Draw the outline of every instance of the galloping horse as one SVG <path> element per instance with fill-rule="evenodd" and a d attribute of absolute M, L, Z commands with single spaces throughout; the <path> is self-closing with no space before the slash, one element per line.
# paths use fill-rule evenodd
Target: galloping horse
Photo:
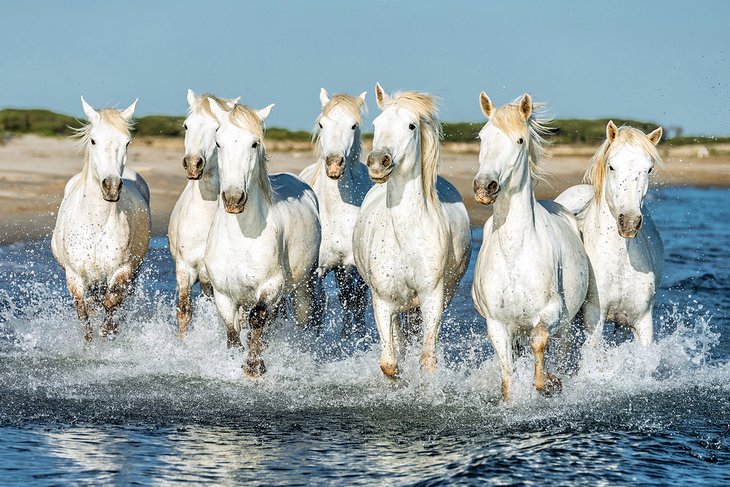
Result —
<path fill-rule="evenodd" d="M 187 97 L 189 108 L 188 115 L 184 123 L 185 135 L 185 153 L 183 164 L 188 182 L 176 203 L 171 215 L 168 229 L 169 247 L 176 265 L 176 278 L 178 293 L 177 315 L 179 336 L 183 338 L 186 334 L 193 310 L 190 294 L 192 286 L 199 281 L 204 294 L 211 295 L 212 291 L 209 278 L 203 261 L 208 233 L 218 205 L 219 188 L 218 157 L 215 141 L 215 134 L 219 125 L 209 106 L 214 103 L 229 110 L 239 99 L 228 100 L 209 95 L 197 96 L 192 90 L 188 90 Z"/>
<path fill-rule="evenodd" d="M 394 378 L 399 374 L 397 358 L 401 343 L 400 313 L 407 313 L 409 322 L 421 320 L 423 327 L 423 349 L 420 361 L 421 367 L 432 373 L 436 370 L 436 346 L 443 310 L 453 296 L 469 262 L 471 246 L 469 219 L 463 202 L 457 190 L 446 180 L 437 176 L 440 157 L 440 125 L 437 118 L 434 98 L 424 93 L 402 92 L 389 97 L 378 83 L 375 97 L 382 112 L 374 121 L 375 131 L 372 151 L 367 158 L 369 176 L 378 184 L 369 191 L 362 206 L 354 231 L 353 244 L 356 265 L 360 274 L 371 288 L 374 313 L 381 341 L 380 368 L 387 377 Z"/>
<path fill-rule="evenodd" d="M 84 164 L 81 172 L 70 179 L 66 186 L 51 241 L 53 255 L 65 271 L 67 286 L 74 300 L 78 316 L 85 326 L 85 341 L 90 342 L 94 334 L 88 313 L 100 302 L 106 312 L 100 334 L 110 337 L 117 332 L 118 326 L 114 319 L 114 313 L 132 286 L 150 242 L 150 194 L 146 183 L 136 172 L 126 167 L 131 121 L 137 101 L 124 110 L 109 108 L 96 111 L 82 97 L 81 101 L 89 123 L 78 130 L 80 145 L 85 149 Z"/>
<path fill-rule="evenodd" d="M 651 345 L 653 338 L 653 313 L 656 291 L 662 279 L 663 243 L 644 201 L 652 168 L 662 162 L 656 147 L 662 136 L 661 126 L 647 135 L 632 127 L 618 127 L 610 120 L 607 126 L 607 138 L 592 158 L 585 177 L 587 183 L 569 188 L 556 199 L 577 216 L 585 247 L 592 266 L 592 274 L 587 299 L 583 309 L 583 318 L 591 343 L 597 347 L 602 341 L 604 321 L 608 319 L 630 327 L 637 340 L 644 346 Z"/>
<path fill-rule="evenodd" d="M 474 181 L 475 201 L 485 205 L 494 204 L 494 215 L 484 224 L 484 239 L 476 264 L 472 295 L 478 312 L 486 318 L 489 337 L 501 366 L 503 400 L 509 400 L 513 369 L 513 339 L 520 334 L 529 335 L 535 361 L 534 384 L 538 391 L 549 394 L 562 388 L 559 379 L 546 371 L 544 357 L 550 335 L 556 333 L 567 333 L 572 319 L 579 310 L 585 298 L 589 279 L 589 262 L 581 241 L 575 217 L 558 204 L 551 202 L 536 202 L 533 190 L 534 180 L 540 177 L 540 160 L 543 156 L 543 122 L 534 114 L 532 99 L 528 95 L 497 110 L 483 91 L 480 95 L 481 110 L 489 120 L 480 132 L 480 169 Z"/>
<path fill-rule="evenodd" d="M 236 105 L 229 111 L 214 103 L 210 107 L 220 125 L 215 138 L 218 149 L 220 184 L 220 201 L 209 232 L 204 260 L 213 289 L 216 306 L 226 326 L 229 347 L 240 345 L 239 336 L 242 321 L 249 323 L 248 357 L 243 369 L 247 376 L 257 378 L 266 371 L 261 354 L 261 338 L 264 327 L 270 322 L 283 299 L 291 295 L 295 318 L 298 323 L 321 326 L 323 291 L 317 271 L 318 256 L 321 238 L 316 195 L 309 185 L 291 174 L 269 175 L 262 126 L 273 105 L 257 111 L 247 106 Z"/>
<path fill-rule="evenodd" d="M 317 161 L 303 170 L 299 177 L 311 185 L 318 197 L 322 235 L 319 256 L 319 271 L 322 276 L 333 269 L 339 289 L 339 298 L 344 315 L 342 333 L 345 338 L 355 333 L 361 336 L 365 333 L 364 315 L 367 298 L 367 289 L 355 266 L 353 254 L 353 232 L 359 211 L 366 194 L 373 184 L 368 175 L 366 166 L 360 162 L 361 146 L 361 129 L 365 92 L 356 97 L 345 94 L 335 94 L 331 98 L 323 87 L 319 95 L 322 108 L 315 129 L 317 148 Z"/>

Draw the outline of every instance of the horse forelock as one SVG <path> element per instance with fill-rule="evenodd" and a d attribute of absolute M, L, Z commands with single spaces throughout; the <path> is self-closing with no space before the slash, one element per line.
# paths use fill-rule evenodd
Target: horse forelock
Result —
<path fill-rule="evenodd" d="M 533 104 L 533 110 L 529 117 L 526 121 L 520 109 L 521 97 L 512 102 L 496 109 L 490 120 L 494 125 L 507 134 L 513 137 L 521 137 L 525 139 L 528 151 L 529 170 L 532 179 L 536 181 L 544 178 L 544 171 L 541 164 L 546 154 L 547 142 L 544 137 L 549 133 L 551 119 L 543 115 L 544 104 L 538 103 Z"/>
<path fill-rule="evenodd" d="M 649 158 L 656 164 L 663 164 L 657 147 L 651 141 L 648 136 L 638 129 L 628 126 L 623 126 L 619 128 L 616 138 L 611 142 L 607 139 L 603 142 L 591 159 L 583 179 L 584 183 L 592 185 L 594 189 L 596 199 L 599 199 L 603 193 L 608 163 L 613 154 L 625 145 L 630 145 L 639 149 L 646 153 Z"/>
<path fill-rule="evenodd" d="M 421 147 L 421 164 L 422 188 L 427 201 L 435 204 L 438 200 L 438 195 L 436 189 L 436 183 L 439 169 L 442 132 L 442 126 L 437 117 L 438 111 L 435 97 L 426 93 L 407 91 L 397 93 L 384 103 L 382 109 L 385 110 L 390 107 L 403 108 L 411 112 L 419 119 Z"/>

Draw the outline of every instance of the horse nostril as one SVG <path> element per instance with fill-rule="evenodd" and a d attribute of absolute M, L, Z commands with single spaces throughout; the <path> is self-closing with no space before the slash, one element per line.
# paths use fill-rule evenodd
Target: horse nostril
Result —
<path fill-rule="evenodd" d="M 199 171 L 203 169 L 205 162 L 206 161 L 202 158 L 199 158 L 196 164 L 196 169 Z"/>
<path fill-rule="evenodd" d="M 392 164 L 392 160 L 390 155 L 389 154 L 385 154 L 382 159 L 382 164 L 384 167 L 388 167 Z"/>
<path fill-rule="evenodd" d="M 184 157 L 182 161 L 183 168 L 187 170 L 188 164 L 188 158 L 186 157 Z"/>
<path fill-rule="evenodd" d="M 625 215 L 623 214 L 619 214 L 618 218 L 618 222 L 619 226 L 623 227 L 625 223 Z"/>
<path fill-rule="evenodd" d="M 492 181 L 487 185 L 487 190 L 489 194 L 494 194 L 498 192 L 499 190 L 499 185 L 496 181 Z"/>
<path fill-rule="evenodd" d="M 637 217 L 636 224 L 636 229 L 639 229 L 641 227 L 642 223 L 642 217 L 641 215 Z"/>

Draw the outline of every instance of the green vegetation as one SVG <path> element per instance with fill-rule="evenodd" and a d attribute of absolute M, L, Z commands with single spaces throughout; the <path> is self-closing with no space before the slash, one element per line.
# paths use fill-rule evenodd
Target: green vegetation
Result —
<path fill-rule="evenodd" d="M 73 132 L 67 126 L 80 126 L 74 117 L 58 114 L 48 110 L 38 109 L 5 109 L 0 111 L 0 133 L 5 133 L 24 134 L 31 133 L 48 136 L 53 135 L 69 135 Z"/>
<path fill-rule="evenodd" d="M 85 121 L 43 109 L 8 109 L 0 110 L 0 134 L 32 134 L 65 136 L 74 133 L 69 127 L 78 127 Z M 549 138 L 553 144 L 580 144 L 597 145 L 605 139 L 605 129 L 608 119 L 583 120 L 579 119 L 559 119 L 552 123 L 552 133 Z M 146 136 L 180 137 L 184 134 L 183 123 L 185 117 L 177 116 L 151 115 L 136 119 L 135 128 L 135 136 Z M 444 140 L 448 142 L 476 142 L 478 133 L 485 122 L 467 122 L 455 123 L 451 122 L 443 124 Z M 293 131 L 283 128 L 271 127 L 266 130 L 266 139 L 278 141 L 310 141 L 310 133 L 306 131 Z M 683 136 L 665 140 L 671 145 L 730 143 L 730 137 L 700 137 Z M 630 125 L 648 133 L 658 127 L 659 123 L 633 120 L 613 119 L 617 125 Z M 364 134 L 365 139 L 371 139 L 373 134 Z"/>

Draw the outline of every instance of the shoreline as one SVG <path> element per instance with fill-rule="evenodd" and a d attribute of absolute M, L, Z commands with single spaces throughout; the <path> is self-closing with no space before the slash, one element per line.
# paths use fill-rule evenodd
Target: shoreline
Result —
<path fill-rule="evenodd" d="M 74 141 L 63 138 L 31 136 L 16 137 L 0 147 L 0 244 L 8 244 L 20 241 L 39 240 L 50 237 L 66 182 L 81 169 L 82 155 L 76 151 Z M 187 183 L 182 167 L 183 139 L 141 139 L 133 142 L 129 149 L 128 166 L 137 171 L 144 177 L 151 189 L 152 236 L 166 235 L 169 217 L 175 202 Z M 671 149 L 663 153 L 664 164 L 656 169 L 651 187 L 691 186 L 696 187 L 730 187 L 730 157 L 693 158 L 686 149 L 678 153 Z M 448 143 L 442 154 L 440 175 L 452 182 L 462 194 L 473 226 L 482 226 L 491 213 L 491 209 L 475 203 L 472 192 L 472 180 L 478 169 L 478 157 L 470 146 L 467 150 L 450 151 Z M 568 187 L 580 183 L 591 154 L 583 147 L 577 147 L 572 152 L 562 145 L 544 163 L 548 177 L 536 187 L 537 199 L 552 199 Z M 290 172 L 296 174 L 314 161 L 314 152 L 299 150 L 276 150 L 287 147 L 272 142 L 269 166 L 271 172 Z"/>

